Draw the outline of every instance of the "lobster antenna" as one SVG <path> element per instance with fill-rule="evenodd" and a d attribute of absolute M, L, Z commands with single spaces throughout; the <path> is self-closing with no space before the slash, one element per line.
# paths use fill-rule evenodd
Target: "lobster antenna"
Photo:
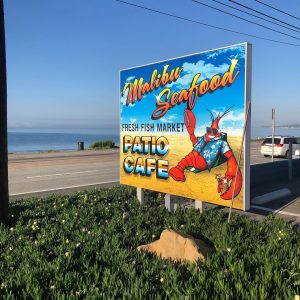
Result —
<path fill-rule="evenodd" d="M 231 110 L 235 105 L 230 106 L 219 118 L 219 116 L 218 114 L 219 119 L 220 119 L 230 112 Z"/>
<path fill-rule="evenodd" d="M 214 121 L 214 117 L 211 111 L 207 109 L 207 110 L 210 114 L 210 115 L 212 122 Z"/>

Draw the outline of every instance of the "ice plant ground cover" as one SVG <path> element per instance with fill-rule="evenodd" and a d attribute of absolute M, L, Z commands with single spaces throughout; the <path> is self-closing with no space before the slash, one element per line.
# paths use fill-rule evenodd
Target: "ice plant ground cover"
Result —
<path fill-rule="evenodd" d="M 193 209 L 177 210 L 174 215 L 166 211 L 162 202 L 155 193 L 147 193 L 148 204 L 140 207 L 135 196 L 135 190 L 131 188 L 118 187 L 115 188 L 81 192 L 65 196 L 52 196 L 45 199 L 30 199 L 11 204 L 9 223 L 6 227 L 0 226 L 0 298 L 9 299 L 176 299 L 294 299 L 294 295 L 300 294 L 300 230 L 283 221 L 270 217 L 261 222 L 254 222 L 235 213 L 229 226 L 226 221 L 227 217 L 223 211 L 209 210 L 201 214 Z M 136 246 L 156 240 L 164 228 L 172 228 L 191 235 L 204 238 L 212 243 L 216 250 L 206 263 L 199 261 L 193 265 L 182 265 L 163 260 L 150 254 L 136 251 Z"/>

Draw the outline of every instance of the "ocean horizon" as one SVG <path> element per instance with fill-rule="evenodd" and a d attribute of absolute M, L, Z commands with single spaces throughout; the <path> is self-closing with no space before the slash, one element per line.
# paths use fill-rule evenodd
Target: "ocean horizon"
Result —
<path fill-rule="evenodd" d="M 21 153 L 42 152 L 68 150 L 78 150 L 78 142 L 84 142 L 85 150 L 93 143 L 99 140 L 112 140 L 119 147 L 119 135 L 116 130 L 98 129 L 8 129 L 8 153 Z"/>
<path fill-rule="evenodd" d="M 52 151 L 73 150 L 78 150 L 78 142 L 84 142 L 85 148 L 86 149 L 93 143 L 98 140 L 112 140 L 118 147 L 120 143 L 119 140 L 120 136 L 117 129 L 45 129 L 28 129 L 16 128 L 12 129 L 8 129 L 8 153 L 21 153 L 44 152 Z M 271 134 L 271 127 L 251 127 L 251 139 L 263 138 Z M 300 136 L 300 128 L 287 128 L 276 128 L 275 134 L 281 135 Z"/>

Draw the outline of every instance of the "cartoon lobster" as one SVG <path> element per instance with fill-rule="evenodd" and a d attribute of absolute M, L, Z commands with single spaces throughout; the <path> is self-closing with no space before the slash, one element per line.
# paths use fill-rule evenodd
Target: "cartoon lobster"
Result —
<path fill-rule="evenodd" d="M 185 109 L 184 116 L 184 121 L 191 141 L 193 145 L 193 150 L 178 163 L 177 166 L 170 169 L 168 174 L 176 181 L 180 181 L 184 182 L 186 178 L 184 172 L 187 169 L 195 173 L 196 173 L 206 170 L 210 171 L 213 168 L 227 161 L 227 170 L 224 177 L 217 175 L 216 178 L 218 182 L 218 193 L 220 193 L 220 197 L 225 200 L 229 200 L 238 195 L 242 187 L 242 175 L 232 150 L 227 141 L 227 134 L 219 130 L 219 123 L 222 117 L 223 117 L 233 108 L 231 107 L 222 114 L 219 113 L 215 119 L 211 111 L 209 111 L 211 118 L 211 127 L 207 127 L 205 135 L 198 137 L 195 136 L 194 131 L 195 131 L 196 119 L 194 114 L 190 109 Z"/>

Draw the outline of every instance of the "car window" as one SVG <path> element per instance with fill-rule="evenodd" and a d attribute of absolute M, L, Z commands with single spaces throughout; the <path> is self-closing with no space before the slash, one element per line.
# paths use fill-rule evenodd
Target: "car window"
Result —
<path fill-rule="evenodd" d="M 266 138 L 263 142 L 263 144 L 272 144 L 272 138 Z M 280 144 L 281 141 L 280 140 L 282 139 L 278 138 L 274 138 L 274 144 Z"/>
<path fill-rule="evenodd" d="M 289 144 L 289 143 L 291 140 L 293 144 L 297 144 L 297 140 L 294 138 L 285 138 L 284 140 L 284 144 Z"/>

